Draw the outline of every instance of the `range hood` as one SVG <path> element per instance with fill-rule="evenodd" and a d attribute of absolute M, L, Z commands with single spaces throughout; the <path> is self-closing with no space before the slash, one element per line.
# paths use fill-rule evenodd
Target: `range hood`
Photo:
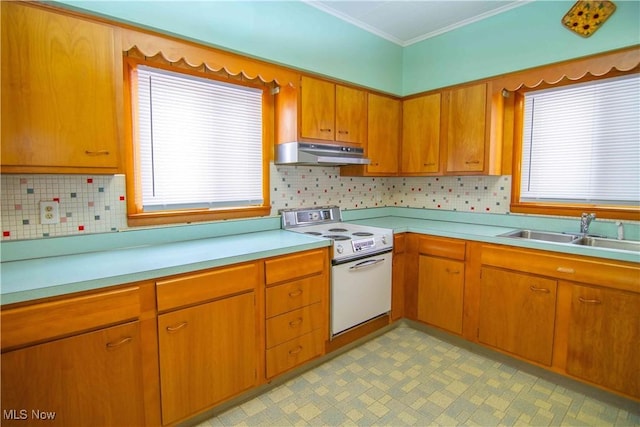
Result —
<path fill-rule="evenodd" d="M 275 163 L 281 165 L 329 166 L 356 165 L 366 165 L 370 164 L 370 160 L 364 157 L 364 149 L 345 145 L 325 144 L 294 142 L 289 142 L 276 145 Z"/>

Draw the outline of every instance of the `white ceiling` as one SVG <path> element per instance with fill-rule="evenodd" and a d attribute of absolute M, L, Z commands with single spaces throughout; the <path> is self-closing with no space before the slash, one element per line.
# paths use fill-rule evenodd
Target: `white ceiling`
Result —
<path fill-rule="evenodd" d="M 302 0 L 307 4 L 402 46 L 406 46 L 509 10 L 527 3 L 533 0 L 379 0 Z"/>

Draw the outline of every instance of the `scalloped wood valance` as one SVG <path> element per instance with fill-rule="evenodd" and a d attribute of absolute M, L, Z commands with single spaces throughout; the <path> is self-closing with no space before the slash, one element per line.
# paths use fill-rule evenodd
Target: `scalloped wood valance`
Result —
<path fill-rule="evenodd" d="M 122 51 L 136 57 L 143 56 L 147 58 L 151 58 L 175 65 L 208 71 L 219 75 L 240 76 L 244 79 L 250 81 L 259 80 L 264 83 L 274 83 L 281 86 L 288 85 L 297 86 L 299 81 L 299 75 L 291 70 L 276 65 L 212 48 L 204 47 L 190 42 L 175 40 L 165 36 L 158 36 L 138 31 L 123 28 L 120 34 Z"/>
<path fill-rule="evenodd" d="M 555 84 L 566 78 L 573 81 L 578 80 L 589 74 L 593 76 L 602 76 L 613 70 L 623 71 L 630 71 L 640 66 L 640 46 L 633 47 L 584 58 L 571 60 L 551 65 L 538 67 L 528 70 L 513 73 L 494 79 L 492 87 L 496 90 L 515 91 L 523 87 L 534 88 L 544 83 L 549 84 Z"/>

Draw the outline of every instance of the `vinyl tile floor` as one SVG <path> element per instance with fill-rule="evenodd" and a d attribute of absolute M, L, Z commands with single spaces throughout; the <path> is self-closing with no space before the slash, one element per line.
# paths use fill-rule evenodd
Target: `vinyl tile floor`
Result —
<path fill-rule="evenodd" d="M 515 367 L 514 363 L 506 363 L 451 344 L 434 336 L 405 325 L 401 325 L 302 374 L 258 396 L 198 425 L 198 427 L 233 426 L 519 426 L 640 426 L 640 405 L 625 400 L 620 404 L 614 399 L 604 399 L 608 394 L 595 390 L 584 393 L 577 387 L 564 385 Z"/>

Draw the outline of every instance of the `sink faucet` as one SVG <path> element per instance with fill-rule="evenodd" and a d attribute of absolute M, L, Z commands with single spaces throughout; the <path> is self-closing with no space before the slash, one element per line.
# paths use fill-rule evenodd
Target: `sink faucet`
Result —
<path fill-rule="evenodd" d="M 590 224 L 596 218 L 596 214 L 594 213 L 589 214 L 587 213 L 582 213 L 580 223 L 580 233 L 581 233 L 586 235 L 588 232 Z"/>

